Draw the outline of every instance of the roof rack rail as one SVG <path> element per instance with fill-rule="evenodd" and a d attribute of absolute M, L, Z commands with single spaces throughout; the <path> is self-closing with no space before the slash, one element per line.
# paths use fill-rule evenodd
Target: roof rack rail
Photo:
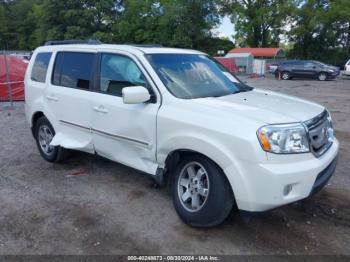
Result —
<path fill-rule="evenodd" d="M 154 47 L 154 48 L 163 47 L 163 45 L 159 44 L 140 44 L 126 43 L 126 45 L 128 45 L 136 47 L 144 47 L 148 48 L 147 47 L 151 48 Z"/>
<path fill-rule="evenodd" d="M 98 40 L 90 39 L 86 40 L 71 40 L 53 41 L 47 41 L 45 44 L 45 46 L 52 45 L 60 45 L 77 44 L 89 44 L 94 45 L 101 44 L 103 43 Z"/>

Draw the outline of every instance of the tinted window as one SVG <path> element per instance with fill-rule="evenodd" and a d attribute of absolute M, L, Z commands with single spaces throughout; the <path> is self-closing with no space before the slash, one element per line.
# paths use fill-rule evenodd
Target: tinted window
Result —
<path fill-rule="evenodd" d="M 61 52 L 59 52 L 56 57 L 52 81 L 54 85 L 76 88 L 89 89 L 92 74 L 92 70 L 94 61 L 94 54 L 90 53 Z"/>
<path fill-rule="evenodd" d="M 317 66 L 312 62 L 304 62 L 304 67 L 307 68 L 313 68 Z"/>
<path fill-rule="evenodd" d="M 284 62 L 280 65 L 289 66 L 294 66 L 301 65 L 304 63 L 301 61 L 286 61 Z"/>
<path fill-rule="evenodd" d="M 101 57 L 100 83 L 100 91 L 119 96 L 122 96 L 122 90 L 124 87 L 137 86 L 143 86 L 147 87 L 147 83 L 144 76 L 138 67 L 133 60 L 125 56 L 109 54 L 102 54 Z"/>
<path fill-rule="evenodd" d="M 38 53 L 35 59 L 34 64 L 32 69 L 31 78 L 33 81 L 42 82 L 44 83 L 46 78 L 46 74 L 47 72 L 48 66 L 51 56 L 52 53 Z"/>

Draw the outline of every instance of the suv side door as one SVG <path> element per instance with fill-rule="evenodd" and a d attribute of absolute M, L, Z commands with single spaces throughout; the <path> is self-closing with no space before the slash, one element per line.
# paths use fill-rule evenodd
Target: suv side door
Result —
<path fill-rule="evenodd" d="M 291 67 L 292 75 L 295 77 L 303 77 L 304 75 L 304 69 L 303 65 L 304 63 L 305 62 L 296 60 L 292 62 Z"/>
<path fill-rule="evenodd" d="M 314 63 L 310 61 L 305 61 L 303 66 L 304 68 L 304 76 L 309 78 L 313 78 L 317 76 L 318 70 L 318 65 L 317 65 Z"/>
<path fill-rule="evenodd" d="M 66 148 L 75 149 L 91 153 L 93 153 L 94 149 L 92 141 L 91 128 L 91 117 L 92 113 L 91 104 L 91 91 L 93 83 L 93 70 L 96 57 L 96 51 L 82 51 L 58 51 L 55 55 L 55 61 L 53 65 L 51 80 L 46 91 L 45 99 L 47 106 L 55 120 L 49 119 L 55 127 L 56 134 L 51 144 L 54 145 L 60 145 Z"/>
<path fill-rule="evenodd" d="M 121 52 L 115 53 L 100 53 L 97 65 L 98 75 L 95 84 L 96 88 L 92 100 L 93 115 L 92 116 L 92 129 L 94 146 L 97 154 L 126 165 L 151 174 L 155 174 L 157 168 L 156 159 L 156 123 L 157 113 L 160 106 L 160 97 L 150 77 L 140 62 L 132 56 L 127 53 Z M 122 92 L 122 88 L 132 86 L 145 86 L 149 91 L 154 100 L 140 104 L 127 104 L 123 103 Z"/>

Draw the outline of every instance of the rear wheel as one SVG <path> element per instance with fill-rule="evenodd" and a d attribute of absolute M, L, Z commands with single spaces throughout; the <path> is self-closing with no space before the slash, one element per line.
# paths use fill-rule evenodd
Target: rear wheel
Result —
<path fill-rule="evenodd" d="M 51 162 L 59 162 L 65 160 L 68 155 L 68 150 L 63 148 L 59 146 L 54 146 L 50 145 L 51 142 L 55 134 L 55 132 L 51 124 L 46 117 L 43 116 L 36 121 L 34 129 L 34 133 L 38 148 L 41 155 L 46 161 Z"/>
<path fill-rule="evenodd" d="M 281 74 L 281 78 L 284 80 L 288 80 L 292 77 L 290 77 L 290 73 L 288 72 L 282 72 Z"/>
<path fill-rule="evenodd" d="M 323 81 L 325 81 L 327 78 L 327 74 L 323 72 L 322 72 L 318 74 L 318 80 Z"/>
<path fill-rule="evenodd" d="M 234 204 L 234 197 L 230 185 L 221 169 L 211 160 L 201 155 L 191 155 L 183 158 L 174 171 L 172 185 L 172 193 L 174 205 L 177 212 L 184 222 L 193 226 L 204 227 L 209 227 L 217 225 L 223 222 L 229 214 Z"/>

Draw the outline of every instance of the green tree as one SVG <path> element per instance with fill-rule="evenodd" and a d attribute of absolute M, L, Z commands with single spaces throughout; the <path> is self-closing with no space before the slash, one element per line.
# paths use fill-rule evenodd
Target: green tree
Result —
<path fill-rule="evenodd" d="M 115 38 L 118 42 L 147 43 L 156 43 L 168 46 L 195 48 L 200 48 L 200 44 L 202 40 L 211 37 L 210 29 L 219 22 L 219 17 L 216 2 L 207 0 L 148 0 L 142 1 L 132 0 L 128 0 L 123 3 L 123 10 L 114 25 L 113 31 Z"/>
<path fill-rule="evenodd" d="M 120 43 L 161 44 L 165 46 L 191 48 L 203 50 L 214 54 L 217 48 L 227 50 L 228 46 L 232 47 L 232 42 L 212 37 L 211 29 L 219 23 L 218 1 L 204 0 L 146 0 L 142 1 L 134 0 L 67 0 L 63 1 L 53 0 L 3 0 L 0 4 L 0 32 L 5 35 L 10 49 L 32 49 L 49 40 L 79 39 L 96 38 L 109 43 Z"/>
<path fill-rule="evenodd" d="M 350 6 L 348 0 L 310 0 L 306 1 L 301 1 L 296 10 L 294 17 L 294 25 L 292 29 L 289 33 L 290 39 L 295 45 L 290 54 L 294 57 L 309 59 L 315 59 L 330 63 L 340 64 L 344 62 L 350 54 Z"/>
<path fill-rule="evenodd" d="M 235 37 L 236 39 L 236 43 L 241 46 L 260 47 L 278 46 L 280 41 L 280 36 L 285 33 L 286 26 L 290 21 L 290 15 L 293 10 L 295 1 L 291 0 L 221 0 L 221 10 L 223 14 L 230 16 L 231 20 L 234 24 L 236 33 Z"/>
<path fill-rule="evenodd" d="M 35 26 L 35 20 L 30 21 L 26 18 L 28 14 L 35 3 L 40 2 L 39 0 L 29 0 L 25 1 L 21 0 L 8 0 L 0 2 L 0 31 L 2 35 L 3 41 L 7 46 L 13 48 L 17 49 L 19 48 L 24 49 L 28 47 L 28 38 L 32 31 Z"/>
<path fill-rule="evenodd" d="M 37 10 L 36 14 L 40 13 L 37 25 L 37 35 L 39 43 L 49 40 L 80 39 L 93 38 L 97 36 L 103 40 L 110 40 L 109 32 L 110 32 L 117 13 L 115 0 L 102 0 L 98 1 L 92 0 L 67 0 L 63 1 L 51 0 L 45 0 L 40 7 L 41 11 Z"/>

